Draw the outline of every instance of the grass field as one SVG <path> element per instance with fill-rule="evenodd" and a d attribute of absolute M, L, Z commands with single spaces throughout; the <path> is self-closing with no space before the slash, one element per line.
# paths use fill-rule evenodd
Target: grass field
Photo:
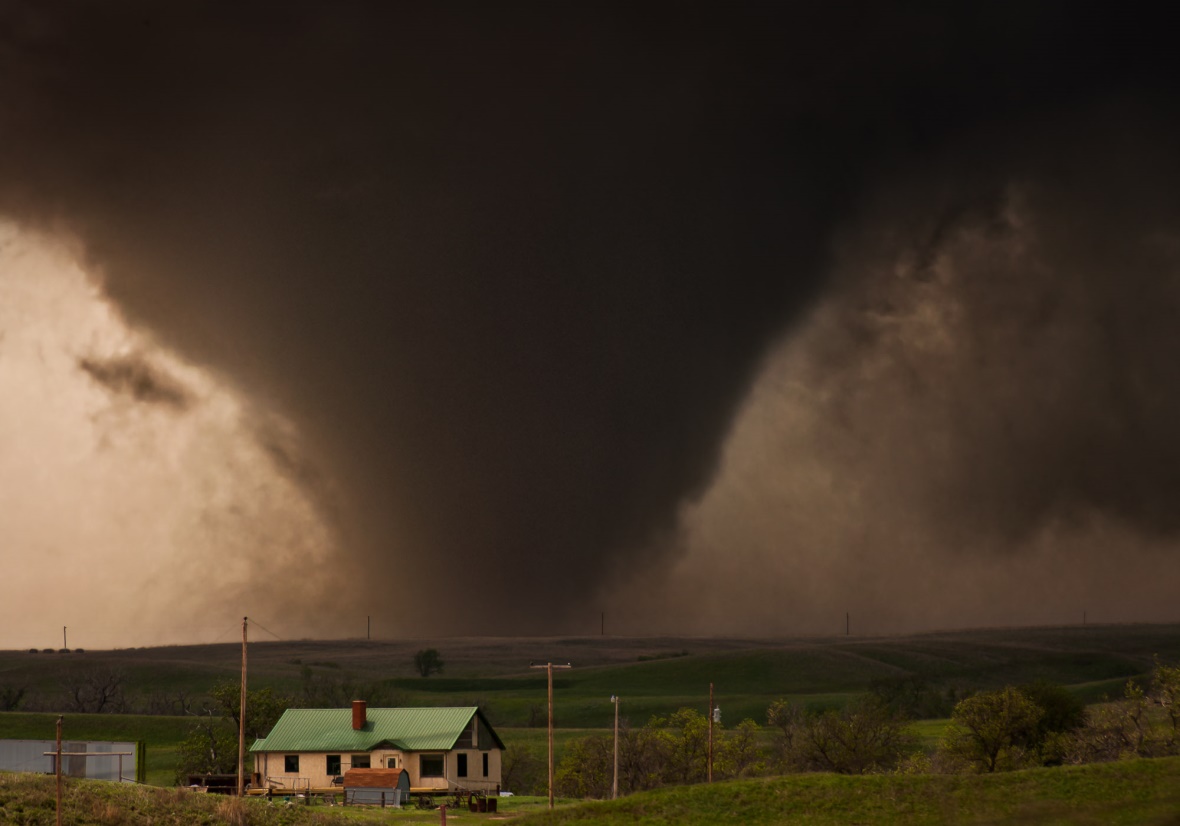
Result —
<path fill-rule="evenodd" d="M 69 826 L 117 826 L 139 824 L 162 826 L 343 826 L 349 824 L 439 824 L 441 814 L 436 810 L 379 808 L 269 803 L 262 799 L 239 799 L 218 795 L 194 793 L 184 789 L 164 789 L 66 778 L 62 802 L 63 823 Z M 0 823 L 28 826 L 50 826 L 55 823 L 55 778 L 41 775 L 0 773 Z M 497 814 L 481 814 L 458 809 L 448 815 L 448 820 L 465 823 L 494 822 L 547 808 L 547 799 L 535 797 L 499 798 Z"/>
<path fill-rule="evenodd" d="M 643 826 L 722 826 L 729 824 L 748 826 L 805 826 L 965 824 L 1180 824 L 1180 757 L 1074 767 L 1029 770 L 1004 774 L 960 776 L 900 775 L 865 776 L 807 775 L 662 789 L 613 801 L 589 803 L 528 815 L 516 821 L 521 826 L 548 824 L 576 824 L 590 826 L 625 823 Z"/>

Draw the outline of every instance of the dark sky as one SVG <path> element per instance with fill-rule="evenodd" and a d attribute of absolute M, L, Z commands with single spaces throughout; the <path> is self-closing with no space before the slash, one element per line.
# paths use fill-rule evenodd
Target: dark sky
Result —
<path fill-rule="evenodd" d="M 678 559 L 679 513 L 715 480 L 726 436 L 770 353 L 826 302 L 893 307 L 891 282 L 847 263 L 870 238 L 887 237 L 928 266 L 965 225 L 1002 233 L 1013 186 L 1032 188 L 1035 215 L 1052 219 L 1050 253 L 1036 276 L 975 259 L 944 299 L 967 307 L 961 331 L 974 345 L 954 380 L 917 369 L 910 379 L 957 387 L 943 420 L 952 459 L 903 465 L 909 499 L 949 535 L 1021 536 L 1046 515 L 1095 508 L 1167 537 L 1180 527 L 1172 368 L 1179 350 L 1168 312 L 1176 298 L 1174 247 L 1122 278 L 1129 250 L 1153 232 L 1175 246 L 1178 104 L 1171 28 L 1136 4 L 1028 2 L 962 4 L 518 3 L 0 3 L 0 213 L 14 222 L 74 238 L 130 321 L 295 422 L 302 436 L 295 448 L 257 428 L 279 467 L 313 495 L 339 532 L 339 568 L 350 581 L 346 605 L 416 631 L 513 632 L 574 629 L 620 578 L 659 591 L 661 570 Z M 1017 340 L 1065 304 L 1092 322 L 1083 344 L 1049 351 L 1044 369 L 1022 375 Z M 883 339 L 870 324 L 817 354 L 813 382 L 836 381 Z M 1046 390 L 1045 404 L 1005 406 L 1004 427 L 978 411 L 998 409 L 997 384 L 1023 390 L 1072 371 L 1103 378 Z M 881 415 L 922 403 L 920 394 L 898 394 Z M 344 611 L 336 592 L 314 607 Z M 112 365 L 88 365 L 90 376 L 112 376 Z"/>

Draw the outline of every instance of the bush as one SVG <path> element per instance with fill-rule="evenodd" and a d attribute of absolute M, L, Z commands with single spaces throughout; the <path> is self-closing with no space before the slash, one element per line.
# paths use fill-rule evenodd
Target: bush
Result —
<path fill-rule="evenodd" d="M 912 737 L 905 733 L 905 720 L 874 695 L 869 695 L 840 710 L 828 710 L 818 714 L 808 714 L 784 700 L 776 701 L 768 710 L 768 723 L 777 730 L 779 767 L 787 771 L 827 771 L 844 774 L 860 774 L 894 768 L 915 745 Z"/>
<path fill-rule="evenodd" d="M 1071 763 L 1103 762 L 1127 758 L 1168 756 L 1180 754 L 1180 667 L 1163 665 L 1157 660 L 1146 687 L 1133 680 L 1127 682 L 1122 701 L 1100 705 L 1089 710 L 1085 725 L 1064 736 L 1062 754 L 1064 761 Z"/>

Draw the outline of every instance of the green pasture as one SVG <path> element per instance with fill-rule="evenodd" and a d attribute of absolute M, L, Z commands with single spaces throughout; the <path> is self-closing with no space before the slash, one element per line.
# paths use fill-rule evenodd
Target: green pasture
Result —
<path fill-rule="evenodd" d="M 968 824 L 1175 824 L 1180 818 L 1180 757 L 1072 767 L 1045 768 L 991 775 L 897 775 L 851 776 L 813 774 L 662 789 L 611 801 L 585 803 L 527 815 L 515 821 L 518 825 L 569 824 L 591 826 L 624 823 L 646 826 L 724 826 L 730 824 L 745 826 L 804 826 Z"/>

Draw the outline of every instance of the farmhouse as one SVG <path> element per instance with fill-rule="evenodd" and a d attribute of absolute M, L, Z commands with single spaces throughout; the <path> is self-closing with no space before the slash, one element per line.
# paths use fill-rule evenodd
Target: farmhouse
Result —
<path fill-rule="evenodd" d="M 354 701 L 351 709 L 287 709 L 267 737 L 255 741 L 250 750 L 254 756 L 253 785 L 257 788 L 315 789 L 331 787 L 347 770 L 365 768 L 403 769 L 413 791 L 495 791 L 500 787 L 503 743 L 478 708 L 412 708 L 368 709 L 365 701 Z"/>

